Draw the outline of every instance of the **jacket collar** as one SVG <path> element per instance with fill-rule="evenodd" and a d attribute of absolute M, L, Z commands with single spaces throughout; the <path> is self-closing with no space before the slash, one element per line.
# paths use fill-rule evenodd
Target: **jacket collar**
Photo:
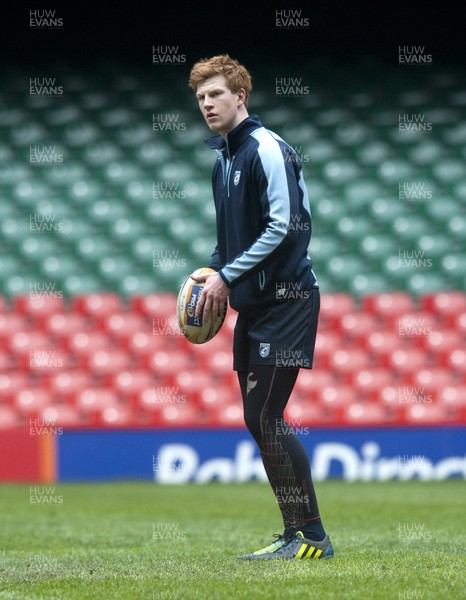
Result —
<path fill-rule="evenodd" d="M 258 128 L 263 126 L 259 116 L 255 114 L 246 118 L 227 134 L 225 139 L 219 135 L 212 136 L 204 141 L 211 148 L 220 151 L 226 150 L 229 155 L 233 154 L 236 150 L 246 139 L 252 132 Z"/>

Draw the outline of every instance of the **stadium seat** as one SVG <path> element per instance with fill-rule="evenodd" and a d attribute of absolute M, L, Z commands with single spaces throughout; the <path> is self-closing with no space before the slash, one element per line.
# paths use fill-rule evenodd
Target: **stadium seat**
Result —
<path fill-rule="evenodd" d="M 133 369 L 129 370 L 124 370 L 114 374 L 109 379 L 109 385 L 123 400 L 132 405 L 137 401 L 137 399 L 144 390 L 152 390 L 159 380 L 157 379 L 156 375 L 145 370 L 141 369 Z"/>
<path fill-rule="evenodd" d="M 40 417 L 44 408 L 51 405 L 51 398 L 46 389 L 35 387 L 36 388 L 29 387 L 31 388 L 24 388 L 16 392 L 14 396 L 14 406 L 20 415 L 29 419 L 35 419 Z"/>
<path fill-rule="evenodd" d="M 398 333 L 388 330 L 380 330 L 378 331 L 371 331 L 363 341 L 364 348 L 372 355 L 379 366 L 386 367 L 390 365 L 390 358 L 397 349 L 402 349 L 408 346 L 407 337 L 401 337 Z"/>
<path fill-rule="evenodd" d="M 395 379 L 392 371 L 385 368 L 378 368 L 374 369 L 367 369 L 356 371 L 353 375 L 352 383 L 358 398 L 361 398 L 370 401 L 377 401 L 380 397 L 380 391 L 384 388 L 393 384 Z"/>
<path fill-rule="evenodd" d="M 442 292 L 434 294 L 428 294 L 421 297 L 421 309 L 433 312 L 441 318 L 443 326 L 453 326 L 457 316 L 466 310 L 466 293 L 459 291 L 452 291 L 448 292 Z"/>
<path fill-rule="evenodd" d="M 403 314 L 411 312 L 415 310 L 415 307 L 412 296 L 404 292 L 386 292 L 379 294 L 374 294 L 366 295 L 362 301 L 362 307 L 385 320 L 387 318 L 391 321 Z"/>
<path fill-rule="evenodd" d="M 405 348 L 396 350 L 389 358 L 389 365 L 405 380 L 411 381 L 415 374 L 415 373 L 424 368 L 429 366 L 429 361 L 426 352 L 417 348 Z"/>
<path fill-rule="evenodd" d="M 124 307 L 122 298 L 115 294 L 95 293 L 97 294 L 83 295 L 78 295 L 73 298 L 73 308 L 79 313 L 91 317 L 93 317 L 100 321 L 112 312 L 118 312 L 122 311 Z"/>
<path fill-rule="evenodd" d="M 330 360 L 330 366 L 344 381 L 348 381 L 351 379 L 352 373 L 356 370 L 372 367 L 372 359 L 367 352 L 356 348 L 355 349 L 347 350 L 341 349 L 336 351 Z"/>
<path fill-rule="evenodd" d="M 324 328 L 331 327 L 341 320 L 344 315 L 353 313 L 356 310 L 354 298 L 350 295 L 345 293 L 321 293 L 321 306 L 319 318 L 320 325 Z"/>
<path fill-rule="evenodd" d="M 82 391 L 92 385 L 92 378 L 90 374 L 84 371 L 76 370 L 66 370 L 53 373 L 49 376 L 47 383 L 47 389 L 49 390 L 51 397 L 55 400 L 70 400 Z"/>
<path fill-rule="evenodd" d="M 62 295 L 47 297 L 47 292 L 42 289 L 45 287 L 44 281 L 40 284 L 38 284 L 41 289 L 34 292 L 35 296 L 16 296 L 13 301 L 13 305 L 12 309 L 18 313 L 39 320 L 43 320 L 52 315 L 58 312 L 62 312 L 64 307 L 64 301 Z"/>

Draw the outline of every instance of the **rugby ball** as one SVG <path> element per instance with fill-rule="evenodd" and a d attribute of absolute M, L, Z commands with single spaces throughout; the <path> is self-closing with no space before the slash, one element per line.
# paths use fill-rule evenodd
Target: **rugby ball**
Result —
<path fill-rule="evenodd" d="M 202 344 L 212 339 L 219 331 L 223 323 L 227 309 L 227 302 L 225 302 L 223 313 L 214 323 L 212 319 L 204 320 L 202 316 L 196 319 L 195 314 L 196 308 L 204 286 L 204 282 L 198 282 L 188 276 L 182 284 L 178 295 L 177 304 L 177 318 L 180 329 L 185 338 L 190 342 L 196 344 Z M 212 268 L 199 268 L 192 274 L 195 276 L 215 272 Z"/>

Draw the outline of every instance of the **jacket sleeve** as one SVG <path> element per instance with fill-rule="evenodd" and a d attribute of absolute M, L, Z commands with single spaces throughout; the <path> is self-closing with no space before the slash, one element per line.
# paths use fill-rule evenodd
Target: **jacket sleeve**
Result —
<path fill-rule="evenodd" d="M 292 168 L 285 161 L 278 143 L 270 137 L 265 142 L 259 144 L 253 166 L 253 175 L 258 195 L 258 200 L 261 204 L 264 217 L 264 228 L 260 236 L 243 252 L 232 261 L 221 268 L 219 274 L 227 285 L 233 288 L 252 274 L 260 269 L 262 264 L 282 243 L 288 234 L 290 219 L 290 191 L 288 183 L 287 168 Z"/>
<path fill-rule="evenodd" d="M 216 245 L 216 246 L 213 253 L 212 253 L 210 262 L 208 266 L 218 272 L 222 268 L 223 264 L 220 258 L 219 250 L 218 249 L 218 245 Z"/>

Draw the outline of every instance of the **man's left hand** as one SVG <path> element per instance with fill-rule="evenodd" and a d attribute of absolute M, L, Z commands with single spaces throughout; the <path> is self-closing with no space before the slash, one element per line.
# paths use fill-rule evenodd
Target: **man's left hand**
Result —
<path fill-rule="evenodd" d="M 197 304 L 196 313 L 196 317 L 203 316 L 207 321 L 210 317 L 214 323 L 223 313 L 223 307 L 229 295 L 230 290 L 217 273 L 209 273 L 201 276 L 195 276 L 191 275 L 192 279 L 198 282 L 205 282 L 200 298 Z"/>

